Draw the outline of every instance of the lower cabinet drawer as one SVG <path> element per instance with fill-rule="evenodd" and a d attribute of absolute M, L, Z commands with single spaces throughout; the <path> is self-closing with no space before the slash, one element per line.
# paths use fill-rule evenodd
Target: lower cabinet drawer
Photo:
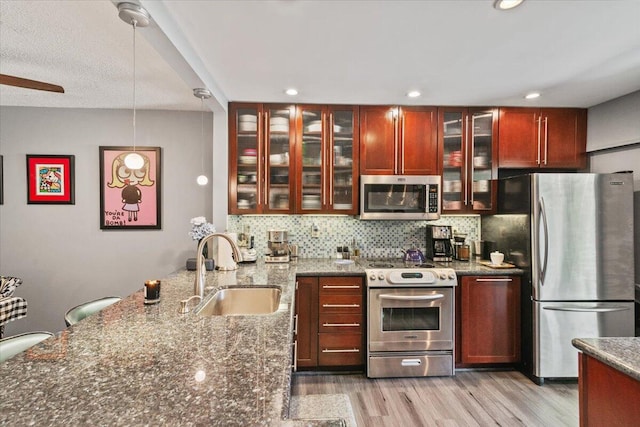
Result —
<path fill-rule="evenodd" d="M 362 295 L 320 295 L 319 300 L 319 313 L 362 313 L 363 306 L 362 308 L 363 299 Z"/>
<path fill-rule="evenodd" d="M 321 314 L 319 317 L 319 332 L 323 333 L 362 333 L 363 329 L 363 314 Z"/>
<path fill-rule="evenodd" d="M 331 334 L 321 333 L 319 337 L 318 362 L 319 366 L 339 366 L 362 365 L 364 362 L 364 356 L 363 335 L 359 333 L 357 334 L 349 333 L 337 334 Z"/>

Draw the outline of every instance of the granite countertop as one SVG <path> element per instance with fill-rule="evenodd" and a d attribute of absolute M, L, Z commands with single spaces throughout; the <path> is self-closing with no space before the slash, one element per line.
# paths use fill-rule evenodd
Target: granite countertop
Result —
<path fill-rule="evenodd" d="M 611 337 L 607 338 L 576 338 L 572 340 L 573 346 L 588 355 L 635 379 L 640 381 L 640 337 Z"/>
<path fill-rule="evenodd" d="M 162 278 L 160 303 L 145 306 L 142 289 L 21 354 L 0 364 L 0 425 L 168 425 L 281 425 L 288 416 L 290 389 L 293 304 L 296 272 L 314 271 L 335 274 L 353 274 L 348 266 L 341 266 L 326 260 L 310 260 L 291 264 L 247 264 L 232 272 L 208 272 L 207 277 L 207 292 L 230 286 L 279 286 L 282 290 L 280 309 L 273 315 L 251 316 L 198 316 L 193 311 L 185 315 L 178 314 L 179 301 L 193 295 L 194 272 L 182 270 Z M 314 422 L 288 420 L 285 425 L 341 425 L 341 420 L 326 420 Z"/>
<path fill-rule="evenodd" d="M 79 425 L 83 424 L 134 425 L 341 425 L 341 420 L 296 421 L 288 420 L 291 377 L 293 312 L 296 275 L 364 275 L 365 261 L 341 264 L 332 259 L 300 259 L 288 264 L 265 264 L 261 259 L 257 263 L 241 265 L 236 272 L 208 272 L 206 294 L 230 286 L 276 286 L 282 288 L 281 305 L 276 314 L 256 316 L 198 316 L 193 311 L 185 315 L 178 314 L 179 301 L 192 296 L 195 272 L 181 270 L 161 279 L 161 302 L 145 306 L 142 289 L 0 365 L 0 425 Z M 495 270 L 472 263 L 450 263 L 460 274 L 519 274 L 520 270 Z"/>
<path fill-rule="evenodd" d="M 496 268 L 488 267 L 479 263 L 477 260 L 473 259 L 469 261 L 436 262 L 435 265 L 452 268 L 456 271 L 456 276 L 485 275 L 520 275 L 524 274 L 524 270 L 516 267 L 512 268 Z"/>

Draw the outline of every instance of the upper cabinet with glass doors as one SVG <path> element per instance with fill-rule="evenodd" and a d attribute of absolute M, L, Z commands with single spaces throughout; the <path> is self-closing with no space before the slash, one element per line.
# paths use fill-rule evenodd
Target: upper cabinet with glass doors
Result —
<path fill-rule="evenodd" d="M 439 125 L 439 137 L 443 155 L 442 172 L 442 183 L 443 213 L 489 213 L 495 211 L 496 201 L 497 156 L 497 110 L 489 108 L 485 109 L 445 107 L 439 109 L 438 119 Z"/>
<path fill-rule="evenodd" d="M 348 106 L 299 105 L 297 116 L 298 151 L 296 160 L 297 168 L 296 213 L 325 213 L 329 212 L 351 214 L 357 214 L 358 186 L 358 107 Z"/>
<path fill-rule="evenodd" d="M 234 214 L 269 213 L 293 213 L 294 166 L 295 128 L 295 105 L 243 104 L 231 103 L 229 114 L 229 213 Z"/>

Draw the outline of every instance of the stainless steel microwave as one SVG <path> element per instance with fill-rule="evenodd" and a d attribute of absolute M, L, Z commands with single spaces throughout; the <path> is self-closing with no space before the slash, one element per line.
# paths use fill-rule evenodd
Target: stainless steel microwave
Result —
<path fill-rule="evenodd" d="M 360 219 L 385 220 L 434 220 L 439 219 L 441 211 L 441 176 L 409 175 L 362 175 L 360 179 Z"/>

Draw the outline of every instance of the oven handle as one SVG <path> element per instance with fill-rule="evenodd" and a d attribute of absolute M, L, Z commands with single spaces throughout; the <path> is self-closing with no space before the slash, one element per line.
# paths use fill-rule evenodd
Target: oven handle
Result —
<path fill-rule="evenodd" d="M 382 299 L 396 300 L 411 301 L 434 300 L 445 298 L 443 294 L 421 295 L 397 295 L 385 294 L 381 294 L 378 296 Z"/>

